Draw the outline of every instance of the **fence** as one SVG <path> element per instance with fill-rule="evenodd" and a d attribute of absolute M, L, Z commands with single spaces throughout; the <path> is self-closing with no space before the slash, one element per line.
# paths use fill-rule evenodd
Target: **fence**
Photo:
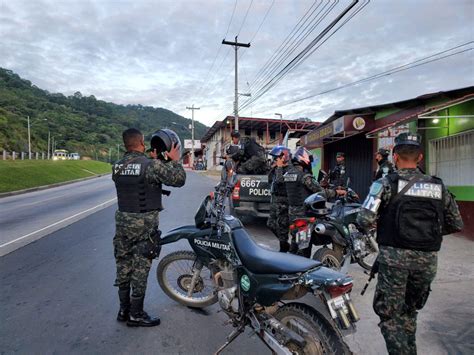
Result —
<path fill-rule="evenodd" d="M 2 159 L 3 160 L 29 160 L 29 156 L 28 152 L 10 152 L 3 150 Z M 31 155 L 31 160 L 43 160 L 48 159 L 47 154 L 48 153 L 42 152 L 32 152 Z"/>

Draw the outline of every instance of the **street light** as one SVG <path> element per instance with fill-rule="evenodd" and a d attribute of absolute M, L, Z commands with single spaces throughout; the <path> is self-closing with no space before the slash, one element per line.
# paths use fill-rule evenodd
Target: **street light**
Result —
<path fill-rule="evenodd" d="M 33 125 L 31 124 L 30 126 L 30 118 L 31 117 L 27 116 L 27 120 L 28 136 L 28 146 L 29 160 L 31 160 L 31 136 L 30 127 Z M 47 119 L 40 119 L 43 121 L 47 121 Z"/>

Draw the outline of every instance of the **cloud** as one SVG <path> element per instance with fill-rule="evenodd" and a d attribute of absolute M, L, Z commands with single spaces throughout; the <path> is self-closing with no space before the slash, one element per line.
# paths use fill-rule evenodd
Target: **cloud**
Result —
<path fill-rule="evenodd" d="M 250 89 L 254 96 L 259 85 L 254 85 L 255 78 L 273 54 L 314 2 L 310 1 L 275 1 L 263 25 L 258 29 L 271 1 L 238 0 L 233 20 L 229 24 L 235 1 L 200 0 L 181 1 L 73 1 L 37 0 L 29 1 L 1 2 L 0 7 L 0 66 L 11 69 L 40 87 L 52 92 L 61 92 L 67 95 L 77 91 L 116 103 L 150 105 L 164 107 L 183 115 L 190 115 L 184 107 L 194 104 L 201 107 L 196 118 L 208 125 L 232 112 L 234 88 L 234 53 L 232 47 L 220 45 L 228 27 L 227 40 L 232 40 L 238 33 L 239 41 L 247 42 L 254 38 L 249 49 L 239 49 L 239 92 L 246 92 Z M 474 40 L 470 15 L 474 10 L 474 3 L 468 0 L 444 1 L 421 0 L 417 1 L 401 0 L 397 1 L 373 1 L 317 50 L 314 54 L 241 114 L 273 117 L 274 112 L 282 112 L 286 118 L 308 117 L 322 121 L 336 110 L 407 99 L 427 92 L 445 90 L 472 85 L 474 68 L 472 51 L 385 78 L 279 108 L 280 104 L 357 80 L 458 44 Z M 351 1 L 340 1 L 325 21 L 282 62 L 287 62 Z M 322 0 L 315 3 L 319 11 L 332 3 Z M 243 21 L 250 4 L 251 8 L 243 26 Z"/>

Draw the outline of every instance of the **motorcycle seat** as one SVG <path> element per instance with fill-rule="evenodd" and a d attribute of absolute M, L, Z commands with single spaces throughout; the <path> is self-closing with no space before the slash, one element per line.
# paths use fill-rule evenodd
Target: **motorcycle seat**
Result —
<path fill-rule="evenodd" d="M 322 265 L 321 262 L 296 255 L 272 251 L 259 246 L 247 232 L 244 228 L 233 229 L 233 241 L 237 252 L 244 266 L 252 272 L 256 274 L 294 274 L 304 272 L 308 270 Z"/>

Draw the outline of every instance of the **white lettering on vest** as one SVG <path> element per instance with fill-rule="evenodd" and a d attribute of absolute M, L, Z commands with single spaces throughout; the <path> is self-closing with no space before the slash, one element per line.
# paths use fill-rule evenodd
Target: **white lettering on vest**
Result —
<path fill-rule="evenodd" d="M 431 183 L 425 182 L 416 182 L 404 195 L 410 196 L 426 198 L 442 200 L 442 185 L 438 184 Z M 399 180 L 398 187 L 398 191 L 399 193 L 408 182 L 404 180 Z"/>

